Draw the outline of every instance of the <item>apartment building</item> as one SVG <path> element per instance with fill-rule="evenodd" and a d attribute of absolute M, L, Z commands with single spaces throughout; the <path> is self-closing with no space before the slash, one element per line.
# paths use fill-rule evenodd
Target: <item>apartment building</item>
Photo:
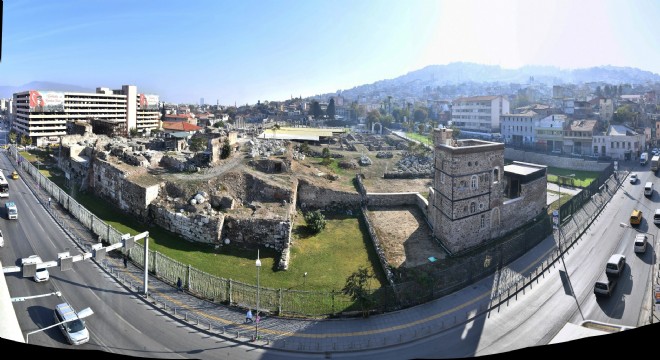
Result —
<path fill-rule="evenodd" d="M 541 115 L 533 111 L 525 111 L 527 112 L 516 114 L 503 114 L 500 118 L 501 128 L 500 132 L 504 140 L 505 144 L 510 144 L 514 146 L 520 146 L 531 145 L 536 142 L 535 129 L 535 125 L 542 117 Z"/>
<path fill-rule="evenodd" d="M 606 133 L 595 135 L 593 137 L 593 151 L 595 156 L 608 156 L 618 160 L 631 160 L 639 157 L 646 146 L 644 134 L 641 134 L 624 125 L 612 125 L 608 128 Z"/>
<path fill-rule="evenodd" d="M 93 93 L 29 90 L 13 94 L 13 101 L 14 113 L 12 117 L 12 129 L 20 135 L 28 135 L 37 145 L 41 145 L 67 134 L 67 124 L 79 121 L 101 124 L 103 128 L 114 127 L 118 135 L 127 136 L 130 131 L 135 129 L 139 132 L 160 128 L 159 96 L 151 94 L 141 94 L 137 92 L 137 87 L 133 85 L 125 85 L 118 90 L 100 87 Z"/>
<path fill-rule="evenodd" d="M 567 115 L 554 114 L 538 120 L 535 126 L 535 137 L 537 149 L 544 151 L 550 151 L 554 153 L 561 153 L 563 146 L 563 135 L 565 123 L 567 120 Z"/>
<path fill-rule="evenodd" d="M 461 130 L 488 133 L 496 133 L 500 131 L 500 116 L 504 114 L 510 113 L 509 105 L 509 101 L 506 97 L 500 96 L 478 96 L 474 97 L 469 97 L 454 99 L 452 107 L 452 124 Z"/>
<path fill-rule="evenodd" d="M 574 120 L 564 129 L 563 146 L 563 151 L 567 153 L 578 155 L 589 155 L 592 149 L 592 145 L 595 128 L 597 124 L 597 120 Z"/>

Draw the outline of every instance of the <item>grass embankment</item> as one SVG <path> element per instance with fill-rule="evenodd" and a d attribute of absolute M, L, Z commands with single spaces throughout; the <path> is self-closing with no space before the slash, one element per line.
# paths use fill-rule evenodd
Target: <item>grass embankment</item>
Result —
<path fill-rule="evenodd" d="M 408 132 L 404 134 L 409 138 L 420 142 L 426 145 L 432 145 L 432 141 L 429 139 L 428 135 L 422 135 L 418 133 Z"/>

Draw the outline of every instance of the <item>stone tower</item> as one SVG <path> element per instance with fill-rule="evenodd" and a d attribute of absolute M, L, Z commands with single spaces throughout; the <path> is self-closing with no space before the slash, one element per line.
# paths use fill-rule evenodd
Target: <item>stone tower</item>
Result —
<path fill-rule="evenodd" d="M 494 231 L 500 224 L 500 213 L 504 195 L 503 186 L 504 144 L 473 139 L 467 140 L 453 140 L 451 129 L 434 129 L 434 179 L 429 198 L 429 220 L 433 228 L 433 234 L 452 254 L 480 244 L 498 235 L 500 231 Z"/>

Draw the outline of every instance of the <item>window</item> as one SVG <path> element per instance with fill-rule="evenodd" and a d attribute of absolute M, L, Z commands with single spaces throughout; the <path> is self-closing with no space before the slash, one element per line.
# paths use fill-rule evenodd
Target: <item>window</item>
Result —
<path fill-rule="evenodd" d="M 473 175 L 471 179 L 471 189 L 478 189 L 478 179 L 476 175 Z"/>
<path fill-rule="evenodd" d="M 482 214 L 480 220 L 480 228 L 485 228 L 485 216 L 486 215 Z"/>
<path fill-rule="evenodd" d="M 476 204 L 475 202 L 471 202 L 470 205 L 470 213 L 472 213 L 476 212 Z"/>
<path fill-rule="evenodd" d="M 443 185 L 445 181 L 445 174 L 441 172 L 440 175 L 440 181 Z"/>

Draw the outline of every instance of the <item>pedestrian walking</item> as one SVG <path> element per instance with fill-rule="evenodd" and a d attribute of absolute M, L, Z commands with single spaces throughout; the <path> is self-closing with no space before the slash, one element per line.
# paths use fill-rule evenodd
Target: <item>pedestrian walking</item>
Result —
<path fill-rule="evenodd" d="M 252 323 L 253 321 L 253 317 L 252 313 L 250 309 L 248 309 L 246 315 L 245 323 L 249 323 L 248 322 Z"/>
<path fill-rule="evenodd" d="M 177 282 L 177 287 L 178 291 L 182 291 L 182 281 L 180 277 L 178 277 Z"/>
<path fill-rule="evenodd" d="M 124 256 L 123 261 L 124 267 L 127 268 L 127 256 Z"/>
<path fill-rule="evenodd" d="M 51 204 L 51 199 L 49 196 L 48 201 L 48 205 L 50 208 Z"/>

